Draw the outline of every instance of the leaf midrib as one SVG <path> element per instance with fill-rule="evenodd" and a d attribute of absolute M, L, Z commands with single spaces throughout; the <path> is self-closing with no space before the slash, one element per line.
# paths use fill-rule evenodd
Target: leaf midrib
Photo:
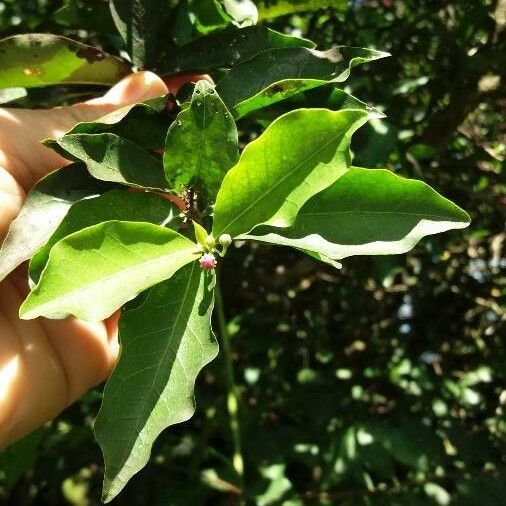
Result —
<path fill-rule="evenodd" d="M 306 217 L 321 216 L 329 216 L 345 214 L 362 215 L 374 215 L 379 214 L 383 215 L 388 214 L 388 215 L 409 216 L 415 216 L 423 219 L 428 218 L 437 218 L 441 220 L 449 220 L 448 216 L 433 214 L 425 214 L 414 212 L 404 211 L 406 212 L 390 211 L 334 211 L 330 212 L 318 212 L 300 213 L 300 218 Z"/>
<path fill-rule="evenodd" d="M 204 145 L 206 137 L 206 122 L 207 120 L 206 115 L 207 101 L 210 97 L 209 94 L 205 93 L 202 102 L 202 107 L 203 105 L 202 112 L 203 116 L 202 117 L 203 126 L 200 133 L 200 138 L 198 158 L 197 164 L 196 177 L 197 181 L 200 177 L 200 172 L 202 168 L 202 164 L 204 156 Z"/>

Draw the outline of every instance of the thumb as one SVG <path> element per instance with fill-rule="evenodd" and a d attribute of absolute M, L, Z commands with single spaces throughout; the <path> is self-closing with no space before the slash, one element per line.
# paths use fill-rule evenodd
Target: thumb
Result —
<path fill-rule="evenodd" d="M 26 191 L 38 180 L 49 172 L 68 163 L 65 159 L 39 142 L 44 139 L 60 137 L 80 122 L 95 120 L 123 106 L 165 95 L 168 91 L 166 86 L 160 78 L 151 72 L 140 72 L 128 76 L 114 86 L 103 96 L 83 103 L 45 110 L 0 109 L 0 164 Z"/>
<path fill-rule="evenodd" d="M 167 85 L 155 74 L 149 71 L 145 71 L 129 75 L 114 86 L 104 95 L 86 102 L 67 107 L 62 109 L 69 116 L 68 120 L 70 125 L 69 129 L 73 127 L 75 123 L 85 121 L 92 121 L 121 107 L 138 102 L 153 99 L 164 95 L 168 93 Z"/>

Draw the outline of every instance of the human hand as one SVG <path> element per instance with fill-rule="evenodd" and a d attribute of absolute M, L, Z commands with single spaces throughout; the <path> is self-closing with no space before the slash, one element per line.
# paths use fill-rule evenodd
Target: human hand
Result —
<path fill-rule="evenodd" d="M 117 315 L 101 323 L 82 322 L 74 318 L 62 320 L 40 319 L 22 322 L 18 317 L 19 306 L 28 292 L 26 269 L 25 265 L 0 282 L 0 447 L 6 446 L 55 416 L 89 389 L 106 378 L 115 364 L 118 349 L 117 336 Z M 161 96 L 169 91 L 176 92 L 180 85 L 190 80 L 193 76 L 180 77 L 165 83 L 151 72 L 142 72 L 128 76 L 103 96 L 85 103 L 45 110 L 0 109 L 0 242 L 5 235 L 9 225 L 19 212 L 27 192 L 36 181 L 51 171 L 69 163 L 54 152 L 40 144 L 41 139 L 59 136 L 81 121 L 91 121 L 128 104 Z"/>

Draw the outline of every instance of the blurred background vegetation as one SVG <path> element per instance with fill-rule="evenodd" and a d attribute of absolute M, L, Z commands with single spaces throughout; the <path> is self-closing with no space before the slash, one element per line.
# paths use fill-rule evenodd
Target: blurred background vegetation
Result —
<path fill-rule="evenodd" d="M 287 249 L 238 245 L 222 273 L 233 344 L 235 376 L 241 392 L 241 428 L 246 466 L 246 503 L 260 505 L 436 505 L 503 506 L 506 495 L 506 347 L 504 343 L 505 299 L 504 169 L 506 153 L 506 4 L 503 0 L 364 0 L 325 2 L 262 1 L 262 12 L 280 14 L 301 3 L 313 9 L 323 4 L 334 6 L 269 18 L 268 23 L 277 30 L 312 38 L 321 49 L 337 44 L 371 47 L 392 52 L 392 57 L 356 71 L 345 89 L 388 114 L 386 120 L 375 120 L 354 140 L 355 165 L 386 168 L 403 175 L 422 179 L 469 212 L 473 221 L 468 229 L 426 239 L 409 254 L 390 257 L 357 257 L 346 259 L 340 272 Z M 112 504 L 170 506 L 240 504 L 230 458 L 232 447 L 225 397 L 223 365 L 218 357 L 198 380 L 196 417 L 166 431 L 156 443 L 151 462 Z M 91 427 L 101 399 L 98 387 L 52 422 L 0 455 L 0 503 L 7 505 L 98 505 L 103 463 Z M 121 43 L 113 33 L 106 2 L 99 0 L 4 0 L 0 2 L 0 37 L 27 32 L 53 32 L 98 44 L 117 53 Z M 17 104 L 45 106 L 97 92 L 94 88 L 78 91 L 61 88 L 31 92 Z"/>

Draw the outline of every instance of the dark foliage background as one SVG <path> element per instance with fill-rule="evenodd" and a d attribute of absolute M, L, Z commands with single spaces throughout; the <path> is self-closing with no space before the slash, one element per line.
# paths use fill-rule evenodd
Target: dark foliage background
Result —
<path fill-rule="evenodd" d="M 506 2 L 499 0 L 357 0 L 312 12 L 279 17 L 269 21 L 276 29 L 309 37 L 323 49 L 334 43 L 373 47 L 391 52 L 393 57 L 357 71 L 347 84 L 351 93 L 386 111 L 387 120 L 376 120 L 355 140 L 355 165 L 388 168 L 403 175 L 423 179 L 472 214 L 470 228 L 427 239 L 406 256 L 346 259 L 340 272 L 287 249 L 238 245 L 222 273 L 235 357 L 235 375 L 242 394 L 241 423 L 245 459 L 247 504 L 263 505 L 503 505 L 506 494 L 505 417 L 506 406 L 504 324 L 504 212 L 506 200 L 502 170 L 506 154 L 506 74 Z M 196 417 L 165 432 L 156 444 L 151 464 L 135 478 L 113 504 L 144 505 L 233 505 L 239 503 L 229 457 L 231 453 L 222 364 L 218 358 L 199 379 Z M 101 398 L 97 388 L 54 421 L 0 455 L 0 502 L 7 505 L 95 505 L 100 501 L 101 453 L 93 440 L 91 426 Z M 109 29 L 104 2 L 64 1 L 44 0 L 0 1 L 0 36 L 33 31 L 61 33 L 117 51 L 121 42 Z M 50 105 L 65 96 L 76 99 L 75 90 L 33 91 L 20 105 Z M 82 6 L 76 24 L 68 10 Z"/>

